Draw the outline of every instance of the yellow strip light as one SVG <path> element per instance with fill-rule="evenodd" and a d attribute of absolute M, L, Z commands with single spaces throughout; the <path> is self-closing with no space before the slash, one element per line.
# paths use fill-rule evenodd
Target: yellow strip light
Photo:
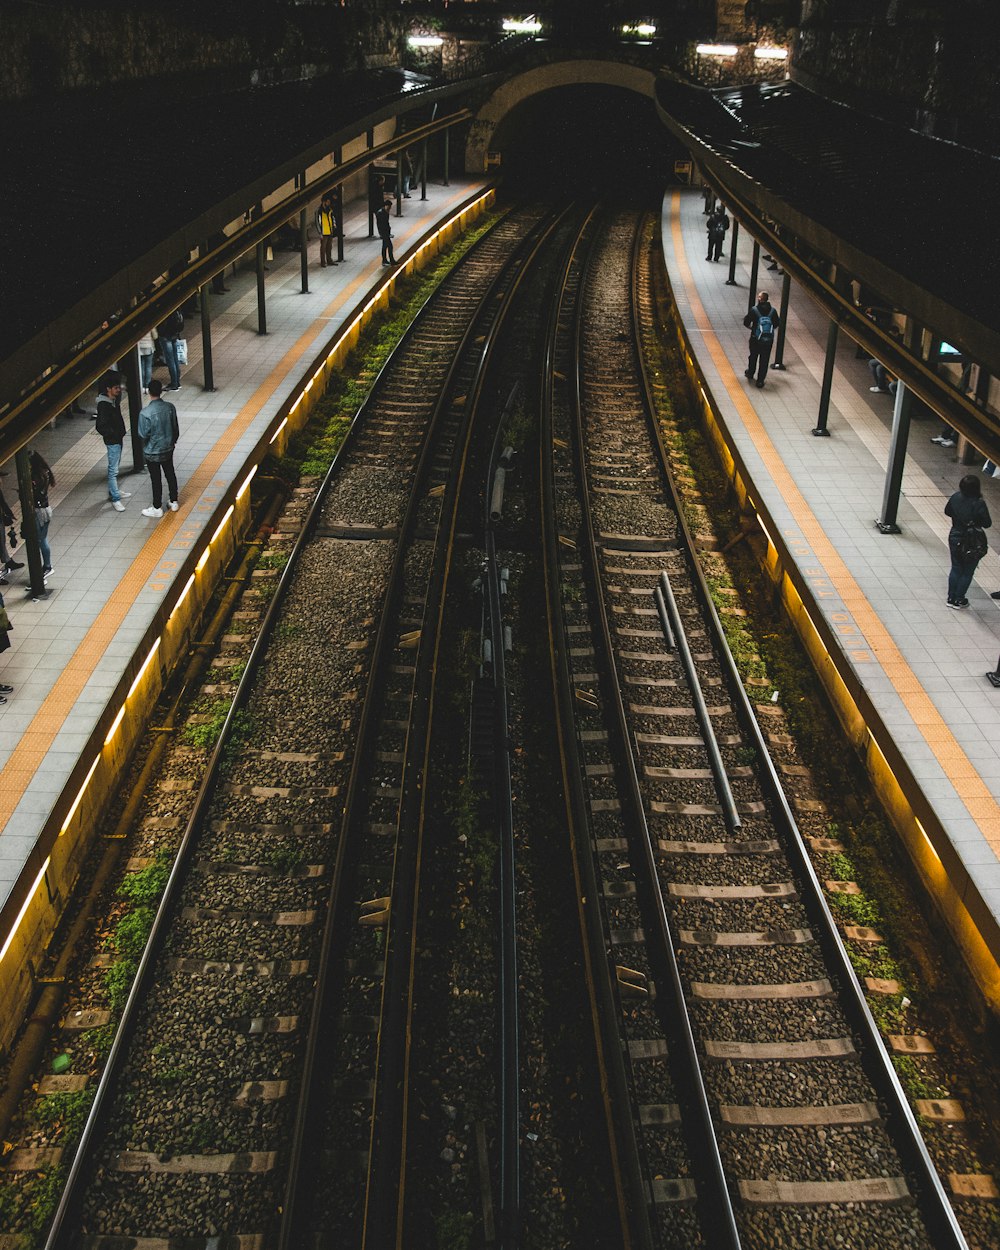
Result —
<path fill-rule="evenodd" d="M 206 546 L 199 559 L 196 565 L 196 572 L 200 572 L 205 566 L 209 558 L 211 551 L 210 546 Z"/>
<path fill-rule="evenodd" d="M 158 637 L 154 642 L 147 656 L 135 678 L 126 696 L 126 700 L 131 697 L 139 685 L 145 672 L 155 655 L 160 645 L 160 640 Z"/>
<path fill-rule="evenodd" d="M 109 745 L 123 720 L 126 708 L 126 704 L 123 703 L 105 739 L 105 745 Z"/>
<path fill-rule="evenodd" d="M 235 508 L 233 504 L 231 504 L 224 515 L 212 537 L 210 545 L 214 544 L 219 537 L 231 516 L 233 515 Z"/>
<path fill-rule="evenodd" d="M 47 871 L 51 857 L 47 857 L 24 901 L 11 929 L 0 951 L 0 962 L 5 957 L 13 941 L 17 931 L 33 899 L 35 894 Z"/>
<path fill-rule="evenodd" d="M 251 469 L 248 475 L 239 489 L 236 496 L 236 500 L 240 499 L 249 487 L 259 467 L 255 464 Z"/>
<path fill-rule="evenodd" d="M 274 443 L 288 422 L 288 418 L 286 415 L 282 420 L 269 441 L 270 445 Z M 307 385 L 306 390 L 310 389 Z"/>
<path fill-rule="evenodd" d="M 917 829 L 923 837 L 933 857 L 940 862 L 940 857 L 924 827 L 918 818 L 914 818 Z"/>
<path fill-rule="evenodd" d="M 60 837 L 66 833 L 83 797 L 88 786 L 100 761 L 100 754 L 95 759 L 89 770 L 85 780 L 78 793 L 66 817 L 60 830 Z"/>
<path fill-rule="evenodd" d="M 182 605 L 193 585 L 195 580 L 194 573 L 188 579 L 170 614 L 168 619 L 172 619 Z"/>

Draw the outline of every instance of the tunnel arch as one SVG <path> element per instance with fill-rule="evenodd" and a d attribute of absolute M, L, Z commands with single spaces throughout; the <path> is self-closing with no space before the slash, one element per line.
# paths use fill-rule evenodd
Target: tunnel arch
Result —
<path fill-rule="evenodd" d="M 509 114 L 532 98 L 560 87 L 577 87 L 589 85 L 620 88 L 653 101 L 656 76 L 652 71 L 621 62 L 593 58 L 559 61 L 526 71 L 507 80 L 492 93 L 479 109 L 471 124 L 465 151 L 465 171 L 470 175 L 481 176 L 487 168 L 487 154 L 491 150 L 497 129 Z"/>

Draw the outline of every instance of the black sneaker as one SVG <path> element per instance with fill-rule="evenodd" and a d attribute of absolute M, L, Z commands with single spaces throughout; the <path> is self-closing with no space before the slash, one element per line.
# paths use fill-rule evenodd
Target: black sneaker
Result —
<path fill-rule="evenodd" d="M 0 694 L 0 706 L 6 705 L 8 701 L 6 697 Z"/>
<path fill-rule="evenodd" d="M 6 684 L 0 684 L 0 693 L 7 694 L 13 692 L 14 688 L 12 685 Z"/>
<path fill-rule="evenodd" d="M 11 559 L 9 559 L 6 563 L 5 567 L 7 571 L 11 571 L 22 568 L 24 567 L 24 563 Z"/>

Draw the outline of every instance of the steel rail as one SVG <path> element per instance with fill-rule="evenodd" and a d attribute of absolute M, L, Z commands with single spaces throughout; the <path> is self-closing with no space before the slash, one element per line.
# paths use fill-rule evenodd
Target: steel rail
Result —
<path fill-rule="evenodd" d="M 818 939 L 825 956 L 844 988 L 841 1002 L 852 1028 L 868 1043 L 861 1052 L 864 1066 L 890 1111 L 887 1124 L 896 1126 L 896 1146 L 928 1196 L 935 1250 L 968 1250 L 968 1245 L 929 1153 L 917 1123 L 841 938 L 746 690 L 715 607 L 670 470 L 669 453 L 655 415 L 654 391 L 644 351 L 637 350 L 646 398 L 647 416 L 676 513 L 695 589 L 715 643 L 715 647 L 738 718 L 762 764 L 762 783 L 785 834 L 785 846 L 810 890 L 810 901 L 818 921 Z M 641 343 L 638 292 L 633 288 L 633 320 Z M 650 246 L 655 260 L 655 234 Z"/>
<path fill-rule="evenodd" d="M 45 1244 L 45 1250 L 58 1250 L 76 1230 L 64 1226 L 78 1202 L 88 1153 L 101 1127 L 124 1063 L 153 967 L 169 929 L 174 902 L 183 884 L 197 834 L 215 791 L 223 759 L 239 715 L 253 688 L 254 679 L 268 645 L 300 557 L 311 538 L 331 486 L 361 429 L 372 393 L 388 369 L 395 354 L 409 338 L 437 291 L 430 295 L 373 382 L 372 391 L 356 413 L 326 473 L 300 530 L 290 549 L 288 561 L 278 578 L 275 592 L 269 602 L 216 743 L 209 758 L 165 886 L 90 1109 Z"/>
<path fill-rule="evenodd" d="M 399 529 L 399 538 L 389 574 L 388 587 L 373 646 L 373 656 L 359 722 L 356 743 L 346 786 L 340 834 L 328 898 L 327 915 L 321 940 L 313 1012 L 307 1037 L 302 1079 L 292 1137 L 291 1155 L 278 1236 L 279 1250 L 287 1250 L 302 1243 L 300 1171 L 310 1126 L 317 1057 L 329 1014 L 330 983 L 335 934 L 344 914 L 347 867 L 358 817 L 358 799 L 377 747 L 375 736 L 380 705 L 395 642 L 394 629 L 404 589 L 403 575 L 409 540 L 415 531 L 438 424 L 460 360 L 461 344 L 444 378 L 428 424 L 427 434 L 414 470 L 414 483 Z M 389 357 L 384 361 L 354 422 L 366 413 L 383 380 L 392 373 L 401 350 L 412 340 L 440 291 L 440 287 L 429 295 Z M 455 275 L 473 252 L 469 251 L 451 273 Z"/>
<path fill-rule="evenodd" d="M 702 1071 L 657 869 L 653 837 L 649 827 L 636 764 L 636 753 L 614 655 L 613 637 L 600 582 L 597 543 L 588 490 L 582 490 L 580 500 L 594 600 L 604 652 L 604 670 L 610 697 L 609 715 L 618 731 L 619 775 L 633 830 L 641 845 L 658 942 L 668 976 L 673 1011 L 672 1027 L 680 1037 L 690 1115 L 685 1117 L 686 1127 L 695 1135 L 692 1144 L 701 1156 L 703 1185 L 698 1198 L 703 1225 L 713 1228 L 713 1246 L 739 1250 L 741 1242 Z M 580 481 L 586 483 L 586 471 L 582 391 L 582 300 L 578 307 L 572 379 L 576 433 L 574 448 Z M 630 267 L 633 316 L 632 344 L 635 349 L 638 326 L 635 315 L 638 255 L 642 234 L 641 228 L 636 231 Z"/>
<path fill-rule="evenodd" d="M 454 357 L 450 378 L 473 344 L 479 347 L 474 379 L 462 407 L 464 442 L 456 467 L 447 484 L 439 520 L 425 615 L 432 625 L 422 629 L 416 659 L 415 695 L 404 750 L 405 759 L 399 807 L 401 829 L 412 823 L 415 836 L 403 844 L 404 863 L 394 864 L 381 1020 L 378 1034 L 375 1085 L 372 1101 L 371 1139 L 362 1236 L 362 1250 L 403 1245 L 412 1039 L 413 989 L 417 956 L 416 939 L 430 769 L 437 674 L 447 590 L 457 526 L 458 506 L 482 386 L 498 333 L 514 291 L 554 220 L 539 222 L 514 251 L 485 294 Z M 474 337 L 481 320 L 499 300 L 500 306 L 482 338 Z M 409 936 L 407 948 L 397 951 L 399 933 Z M 516 281 L 505 290 L 513 270 Z M 395 1199 L 387 1200 L 394 1185 Z"/>
<path fill-rule="evenodd" d="M 486 567 L 485 585 L 492 656 L 492 674 L 495 693 L 494 724 L 494 809 L 497 824 L 500 868 L 499 971 L 501 1012 L 500 1115 L 500 1218 L 499 1250 L 516 1250 L 520 1239 L 520 1081 L 515 844 L 508 722 L 508 700 L 503 613 L 496 545 L 497 524 L 491 513 L 491 488 L 500 457 L 500 438 L 506 416 L 516 394 L 516 387 L 500 414 L 487 469 L 484 497 L 484 520 Z"/>
<path fill-rule="evenodd" d="M 568 646 L 561 621 L 553 446 L 554 387 L 557 379 L 556 354 L 560 310 L 566 299 L 572 266 L 597 209 L 593 209 L 585 216 L 566 258 L 558 299 L 553 300 L 551 321 L 547 332 L 540 398 L 540 461 L 542 550 L 550 667 L 561 780 L 578 911 L 585 981 L 587 985 L 605 1123 L 607 1131 L 614 1188 L 624 1250 L 653 1250 L 655 1243 L 649 1215 L 649 1177 L 645 1177 L 635 1132 L 638 1116 L 629 1091 L 599 903 L 600 887 L 590 846 L 587 798 L 583 786 L 584 769 L 574 730 L 574 708 Z M 587 242 L 588 250 L 594 247 L 593 235 Z M 588 254 L 581 254 L 584 268 Z M 576 297 L 579 310 L 580 289 Z"/>

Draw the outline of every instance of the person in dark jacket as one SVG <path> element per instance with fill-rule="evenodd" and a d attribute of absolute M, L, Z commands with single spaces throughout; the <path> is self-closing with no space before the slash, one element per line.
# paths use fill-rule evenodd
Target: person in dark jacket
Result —
<path fill-rule="evenodd" d="M 177 341 L 184 329 L 184 315 L 178 308 L 157 327 L 157 337 L 161 353 L 169 374 L 169 382 L 168 391 L 176 391 L 180 389 L 180 374 L 177 350 Z"/>
<path fill-rule="evenodd" d="M 948 606 L 958 611 L 970 606 L 966 594 L 973 578 L 976 568 L 986 549 L 985 534 L 980 537 L 982 548 L 979 554 L 970 553 L 967 547 L 971 535 L 991 527 L 991 518 L 986 502 L 981 496 L 980 478 L 971 473 L 960 480 L 958 492 L 953 493 L 945 507 L 945 514 L 953 520 L 949 536 L 951 567 L 948 583 Z"/>
<path fill-rule="evenodd" d="M 750 329 L 748 366 L 745 372 L 746 377 L 753 381 L 756 373 L 756 386 L 763 389 L 774 340 L 779 324 L 779 315 L 770 303 L 767 291 L 760 291 L 755 304 L 744 319 L 743 324 Z"/>
<path fill-rule="evenodd" d="M 708 246 L 706 259 L 710 261 L 718 261 L 722 254 L 722 247 L 726 234 L 730 226 L 730 220 L 725 211 L 724 206 L 720 203 L 714 213 L 707 220 Z"/>
<path fill-rule="evenodd" d="M 390 211 L 392 207 L 392 200 L 385 199 L 381 208 L 376 212 L 375 219 L 377 230 L 382 242 L 382 265 L 390 265 L 395 263 L 392 242 L 392 235 L 390 219 Z"/>
<path fill-rule="evenodd" d="M 138 432 L 143 441 L 144 455 L 150 475 L 153 500 L 152 506 L 143 509 L 141 514 L 152 519 L 163 517 L 161 471 L 167 482 L 169 493 L 169 509 L 174 512 L 178 511 L 178 492 L 176 476 L 173 464 L 173 452 L 179 437 L 179 428 L 176 409 L 173 404 L 161 398 L 162 384 L 154 378 L 149 387 L 150 401 L 139 413 Z"/>
<path fill-rule="evenodd" d="M 121 410 L 122 382 L 120 372 L 110 369 L 101 379 L 97 393 L 96 432 L 103 438 L 107 453 L 107 474 L 108 496 L 115 511 L 122 513 L 125 509 L 124 499 L 132 497 L 130 492 L 120 492 L 117 479 L 125 434 L 125 425 Z"/>
<path fill-rule="evenodd" d="M 52 572 L 51 553 L 47 537 L 52 515 L 52 509 L 49 502 L 49 489 L 55 485 L 55 478 L 48 464 L 39 453 L 32 451 L 29 457 L 29 466 L 32 490 L 32 499 L 40 554 L 43 562 L 43 578 L 46 582 Z"/>

